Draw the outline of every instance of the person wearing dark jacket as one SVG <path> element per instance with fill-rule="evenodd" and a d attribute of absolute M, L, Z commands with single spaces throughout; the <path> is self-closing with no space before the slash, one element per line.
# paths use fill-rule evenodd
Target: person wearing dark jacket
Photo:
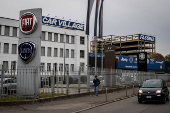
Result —
<path fill-rule="evenodd" d="M 97 77 L 96 75 L 93 81 L 94 85 L 95 97 L 99 96 L 98 95 L 98 87 L 100 83 L 100 81 Z"/>

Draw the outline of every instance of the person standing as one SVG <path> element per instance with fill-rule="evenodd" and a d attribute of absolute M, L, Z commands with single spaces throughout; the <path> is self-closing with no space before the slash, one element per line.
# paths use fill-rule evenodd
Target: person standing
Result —
<path fill-rule="evenodd" d="M 97 77 L 96 75 L 93 81 L 94 85 L 95 97 L 99 96 L 98 95 L 98 87 L 100 83 L 100 81 Z"/>

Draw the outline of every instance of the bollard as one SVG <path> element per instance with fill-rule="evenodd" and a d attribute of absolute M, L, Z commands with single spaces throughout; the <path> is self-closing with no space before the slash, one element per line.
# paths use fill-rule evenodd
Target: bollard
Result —
<path fill-rule="evenodd" d="M 107 87 L 106 89 L 106 103 L 107 101 Z"/>
<path fill-rule="evenodd" d="M 126 87 L 126 98 L 127 96 L 127 85 Z"/>
<path fill-rule="evenodd" d="M 133 96 L 134 94 L 134 83 L 133 85 Z"/>
<path fill-rule="evenodd" d="M 79 67 L 79 71 L 78 82 L 78 92 L 80 95 L 80 71 L 81 67 Z"/>

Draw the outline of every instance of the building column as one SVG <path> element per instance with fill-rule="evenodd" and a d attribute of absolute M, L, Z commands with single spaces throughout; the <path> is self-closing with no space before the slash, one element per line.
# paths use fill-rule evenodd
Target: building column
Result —
<path fill-rule="evenodd" d="M 9 36 L 13 36 L 13 27 L 9 27 Z"/>
<path fill-rule="evenodd" d="M 52 41 L 54 41 L 54 33 L 52 33 Z"/>
<path fill-rule="evenodd" d="M 48 32 L 45 32 L 45 40 L 48 40 Z"/>

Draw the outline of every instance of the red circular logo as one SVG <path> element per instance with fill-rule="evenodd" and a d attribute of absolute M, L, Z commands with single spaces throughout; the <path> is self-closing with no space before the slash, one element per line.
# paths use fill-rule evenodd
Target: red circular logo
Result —
<path fill-rule="evenodd" d="M 35 15 L 36 14 L 30 13 L 32 12 L 29 12 L 25 13 L 21 16 L 20 21 L 20 29 L 22 33 L 27 34 L 27 35 L 32 33 L 36 30 L 37 26 L 37 19 Z"/>

